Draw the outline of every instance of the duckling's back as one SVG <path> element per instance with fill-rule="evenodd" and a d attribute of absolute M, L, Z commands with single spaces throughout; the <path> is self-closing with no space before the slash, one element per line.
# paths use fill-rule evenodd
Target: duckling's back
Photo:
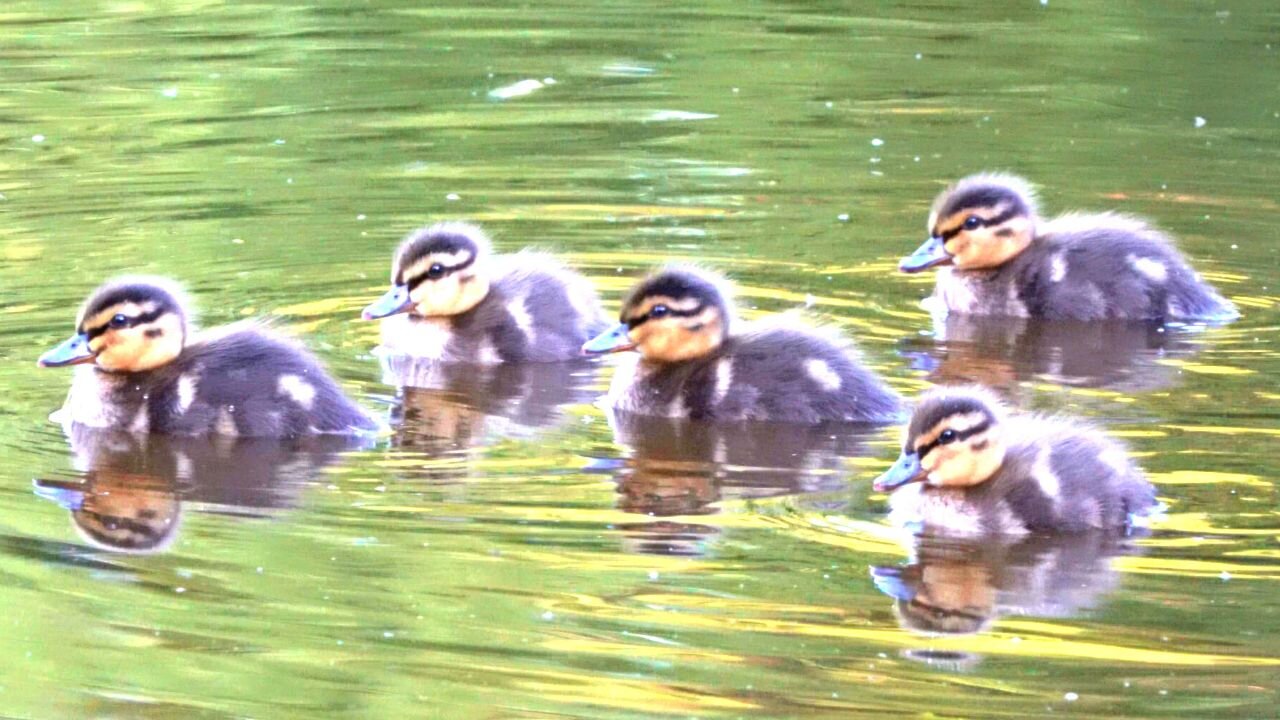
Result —
<path fill-rule="evenodd" d="M 1128 526 L 1133 517 L 1150 513 L 1157 505 L 1154 488 L 1127 455 L 1122 447 L 1095 430 L 1052 418 L 1030 417 L 1019 420 L 1019 426 L 1011 430 L 1018 436 L 1010 445 L 1004 468 L 991 482 L 992 490 L 1003 497 L 1011 512 L 1029 532 L 1081 532 L 1089 530 L 1115 530 Z"/>
<path fill-rule="evenodd" d="M 785 320 L 774 320 L 770 325 L 729 337 L 720 348 L 705 358 L 664 365 L 638 360 L 636 369 L 619 368 L 610 397 L 615 407 L 634 412 L 720 421 L 752 420 L 805 423 L 836 422 L 882 422 L 894 420 L 901 410 L 898 396 L 858 360 L 851 346 L 812 329 L 781 326 Z"/>
<path fill-rule="evenodd" d="M 811 328 L 783 327 L 775 324 L 731 338 L 727 361 L 731 370 L 731 386 L 716 410 L 716 415 L 812 423 L 832 420 L 885 422 L 895 419 L 901 410 L 898 396 L 873 373 L 862 365 L 852 347 L 846 342 Z"/>
<path fill-rule="evenodd" d="M 1043 233 L 1015 264 L 1022 278 L 1019 295 L 1030 316 L 1054 319 L 1100 320 L 1104 319 L 1225 321 L 1237 316 L 1234 307 L 1197 275 L 1167 236 L 1136 218 L 1110 214 L 1086 215 L 1070 214 L 1051 221 Z"/>
<path fill-rule="evenodd" d="M 511 344 L 522 348 L 514 359 L 538 362 L 557 361 L 580 356 L 581 345 L 607 326 L 596 291 L 589 281 L 549 254 L 532 251 L 522 251 L 514 254 L 497 258 L 498 274 L 493 286 L 495 310 L 504 311 L 508 319 L 502 326 L 519 331 Z"/>

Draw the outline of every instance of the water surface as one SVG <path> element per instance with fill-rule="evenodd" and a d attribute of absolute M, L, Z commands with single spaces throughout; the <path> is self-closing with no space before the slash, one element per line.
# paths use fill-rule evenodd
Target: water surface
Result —
<path fill-rule="evenodd" d="M 1280 159 L 1280 14 L 1272 3 L 935 3 L 711 2 L 687 7 L 615 0 L 513 8 L 505 3 L 12 2 L 0 9 L 0 209 L 0 507 L 1 711 L 15 717 L 155 717 L 800 718 L 906 716 L 1272 717 L 1276 709 L 1280 515 L 1276 484 L 1278 247 L 1274 170 Z M 611 419 L 591 402 L 607 386 L 608 361 L 545 371 L 436 377 L 433 387 L 397 393 L 371 353 L 377 328 L 355 318 L 382 289 L 395 240 L 418 224 L 447 217 L 482 221 L 505 251 L 532 244 L 558 252 L 596 281 L 612 311 L 631 280 L 662 258 L 696 259 L 731 273 L 748 317 L 798 308 L 857 337 L 867 361 L 907 395 L 937 381 L 978 380 L 998 385 L 1022 407 L 1082 414 L 1126 442 L 1158 485 L 1169 514 L 1145 537 L 986 548 L 904 548 L 887 526 L 869 480 L 896 455 L 894 428 L 747 432 Z M 189 286 L 209 326 L 257 315 L 304 336 L 363 405 L 400 422 L 397 434 L 372 448 L 262 447 L 65 436 L 46 416 L 61 403 L 68 375 L 34 367 L 34 357 L 69 332 L 78 302 L 105 276 L 125 271 L 173 274 Z M 979 169 L 1012 169 L 1041 184 L 1047 209 L 1106 208 L 1154 217 L 1245 315 L 1230 327 L 1155 331 L 933 325 L 918 305 L 932 278 L 897 276 L 894 263 L 921 240 L 929 201 L 946 181 Z"/>

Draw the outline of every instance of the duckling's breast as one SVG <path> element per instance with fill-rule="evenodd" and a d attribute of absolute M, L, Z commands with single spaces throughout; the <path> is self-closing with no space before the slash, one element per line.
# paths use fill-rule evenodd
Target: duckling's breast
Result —
<path fill-rule="evenodd" d="M 944 267 L 938 270 L 934 294 L 929 304 L 931 312 L 941 309 L 951 313 L 1013 317 L 1028 317 L 1029 313 L 1013 273 L 998 269 L 994 271 L 961 271 L 951 267 Z"/>
<path fill-rule="evenodd" d="M 890 521 L 899 526 L 915 528 L 928 533 L 960 538 L 974 538 L 992 535 L 999 535 L 1016 537 L 1026 535 L 1029 531 L 1027 524 L 1010 502 L 1002 498 L 986 498 L 961 488 L 941 488 L 929 486 L 924 483 L 915 483 L 896 490 L 890 497 Z"/>
<path fill-rule="evenodd" d="M 450 352 L 455 336 L 452 319 L 448 318 L 427 318 L 415 316 L 408 313 L 403 313 L 385 318 L 380 322 L 381 347 L 388 353 L 439 362 L 452 360 L 455 353 Z"/>
<path fill-rule="evenodd" d="M 148 432 L 152 424 L 148 404 L 149 390 L 130 375 L 103 372 L 91 365 L 82 365 L 75 368 L 71 387 L 63 406 L 53 419 L 64 425 L 71 423 L 94 428 L 123 428 L 138 432 Z"/>

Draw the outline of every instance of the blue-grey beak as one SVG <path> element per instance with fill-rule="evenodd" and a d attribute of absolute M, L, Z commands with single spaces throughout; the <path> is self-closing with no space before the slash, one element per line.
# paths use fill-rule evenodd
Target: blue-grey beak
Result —
<path fill-rule="evenodd" d="M 396 285 L 391 288 L 380 298 L 366 307 L 362 313 L 362 318 L 366 320 L 382 318 L 408 311 L 414 305 L 406 285 Z"/>
<path fill-rule="evenodd" d="M 904 580 L 902 568 L 886 566 L 871 566 L 870 573 L 874 584 L 881 593 L 900 601 L 910 601 L 916 596 L 916 590 Z"/>
<path fill-rule="evenodd" d="M 910 273 L 919 272 L 938 265 L 951 262 L 952 256 L 946 251 L 944 240 L 939 237 L 930 237 L 910 255 L 902 259 L 899 264 L 900 271 Z"/>
<path fill-rule="evenodd" d="M 598 354 L 616 352 L 635 349 L 635 345 L 629 337 L 629 327 L 625 324 L 620 324 L 598 335 L 584 344 L 581 349 L 583 354 Z"/>
<path fill-rule="evenodd" d="M 37 363 L 40 367 L 57 367 L 83 363 L 92 362 L 95 356 L 89 345 L 88 335 L 82 333 L 78 333 L 54 348 L 40 356 Z"/>
<path fill-rule="evenodd" d="M 83 505 L 85 495 L 84 491 L 63 487 L 43 484 L 38 479 L 33 482 L 35 495 L 55 503 L 67 510 L 75 511 L 80 509 Z"/>
<path fill-rule="evenodd" d="M 922 469 L 918 455 L 914 453 L 908 454 L 903 452 L 894 464 L 874 481 L 873 489 L 878 492 L 891 491 L 903 485 L 924 480 L 925 476 Z"/>

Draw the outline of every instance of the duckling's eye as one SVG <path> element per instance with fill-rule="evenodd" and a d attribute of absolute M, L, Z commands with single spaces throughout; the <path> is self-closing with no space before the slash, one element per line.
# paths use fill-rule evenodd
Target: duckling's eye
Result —
<path fill-rule="evenodd" d="M 648 313 L 651 318 L 661 318 L 669 314 L 669 308 L 664 305 L 660 304 L 652 307 Z"/>
<path fill-rule="evenodd" d="M 110 320 L 108 325 L 112 328 L 124 328 L 128 323 L 128 317 L 123 314 L 115 314 Z"/>
<path fill-rule="evenodd" d="M 963 225 L 966 230 L 974 230 L 978 228 L 982 225 L 982 219 L 977 216 L 971 215 L 965 219 Z"/>
<path fill-rule="evenodd" d="M 939 444 L 947 444 L 957 440 L 957 434 L 955 430 L 951 429 L 946 429 L 938 437 Z"/>
<path fill-rule="evenodd" d="M 445 268 L 442 264 L 436 263 L 431 265 L 426 274 L 429 279 L 437 279 L 441 277 L 445 274 Z"/>

